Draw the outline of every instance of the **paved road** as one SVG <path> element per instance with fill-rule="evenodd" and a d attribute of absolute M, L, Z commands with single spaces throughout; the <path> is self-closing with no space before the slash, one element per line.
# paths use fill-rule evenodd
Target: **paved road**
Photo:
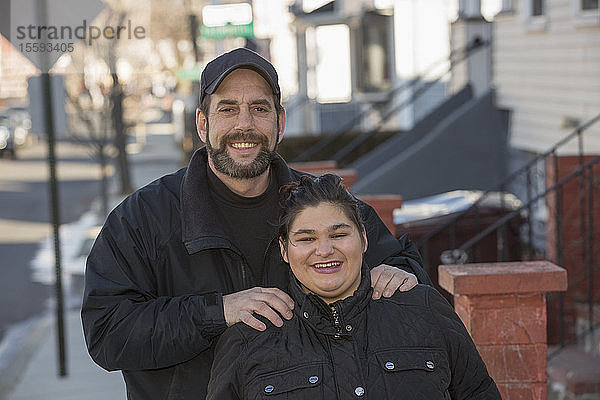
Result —
<path fill-rule="evenodd" d="M 0 159 L 0 336 L 8 326 L 38 314 L 46 308 L 47 301 L 53 294 L 53 286 L 33 281 L 31 271 L 31 263 L 40 247 L 40 242 L 51 233 L 48 185 L 48 170 L 46 145 L 45 141 L 40 142 L 20 152 L 17 160 Z M 69 223 L 75 221 L 89 208 L 92 201 L 97 197 L 99 185 L 99 169 L 84 146 L 59 141 L 56 149 L 58 160 L 57 171 L 60 181 L 59 187 L 61 223 Z"/>

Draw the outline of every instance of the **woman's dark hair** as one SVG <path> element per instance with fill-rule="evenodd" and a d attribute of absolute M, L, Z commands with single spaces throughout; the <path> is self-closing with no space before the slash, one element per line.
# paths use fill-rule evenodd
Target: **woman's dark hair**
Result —
<path fill-rule="evenodd" d="M 280 190 L 282 210 L 279 221 L 279 234 L 283 241 L 287 244 L 290 227 L 298 214 L 308 207 L 315 207 L 322 203 L 328 203 L 339 207 L 344 213 L 354 224 L 361 232 L 364 226 L 359 212 L 358 201 L 344 186 L 340 177 L 333 174 L 325 174 L 319 177 L 302 176 L 300 180 L 284 186 Z M 362 241 L 363 237 L 360 235 Z"/>

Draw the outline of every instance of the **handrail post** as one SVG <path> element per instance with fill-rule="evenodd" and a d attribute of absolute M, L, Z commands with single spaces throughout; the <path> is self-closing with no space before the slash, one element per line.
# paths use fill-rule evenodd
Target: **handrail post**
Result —
<path fill-rule="evenodd" d="M 593 246 L 594 240 L 594 213 L 593 190 L 594 177 L 593 166 L 592 164 L 589 168 L 588 177 L 588 238 L 587 242 L 588 246 L 588 273 L 589 277 L 588 284 L 588 310 L 589 328 L 590 338 L 594 327 L 594 252 Z"/>
<path fill-rule="evenodd" d="M 526 187 L 527 193 L 528 215 L 528 257 L 530 261 L 534 258 L 533 231 L 533 214 L 532 189 L 531 168 L 527 168 L 526 173 Z"/>

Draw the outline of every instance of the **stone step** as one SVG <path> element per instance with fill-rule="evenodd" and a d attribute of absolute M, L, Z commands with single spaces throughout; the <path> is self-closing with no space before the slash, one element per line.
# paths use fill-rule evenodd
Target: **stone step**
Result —
<path fill-rule="evenodd" d="M 557 352 L 555 356 L 551 357 L 548 361 L 548 400 L 600 400 L 600 357 L 595 356 L 586 352 L 577 346 L 571 346 Z M 548 354 L 552 354 L 551 350 Z"/>

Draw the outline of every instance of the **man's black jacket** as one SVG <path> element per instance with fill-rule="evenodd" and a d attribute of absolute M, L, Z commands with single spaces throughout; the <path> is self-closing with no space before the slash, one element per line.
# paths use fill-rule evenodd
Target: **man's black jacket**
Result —
<path fill-rule="evenodd" d="M 361 284 L 352 296 L 329 305 L 313 294 L 304 294 L 296 280 L 292 278 L 289 291 L 296 305 L 293 318 L 279 328 L 270 325 L 265 331 L 259 332 L 241 323 L 236 324 L 223 333 L 217 344 L 207 400 L 248 400 L 252 399 L 325 400 L 369 399 L 374 400 L 501 400 L 498 390 L 466 329 L 448 302 L 432 286 L 420 285 L 407 292 L 397 292 L 389 299 L 371 300 L 369 268 L 363 267 Z"/>
<path fill-rule="evenodd" d="M 255 282 L 244 257 L 231 241 L 222 225 L 207 183 L 207 154 L 204 148 L 195 153 L 188 167 L 157 180 L 132 194 L 111 212 L 92 249 L 87 261 L 82 316 L 85 338 L 90 355 L 96 363 L 108 370 L 122 370 L 130 400 L 175 399 L 203 399 L 206 393 L 216 340 L 226 327 L 221 296 L 256 286 L 288 288 L 288 270 L 283 266 L 276 237 L 271 241 L 265 253 L 265 269 L 263 282 Z M 369 265 L 378 265 L 383 262 L 403 268 L 417 275 L 420 282 L 431 283 L 420 265 L 420 257 L 414 246 L 405 238 L 398 240 L 390 233 L 370 206 L 362 204 L 361 209 L 370 245 L 365 256 Z M 279 186 L 298 179 L 301 173 L 290 169 L 280 157 L 270 164 Z"/>

